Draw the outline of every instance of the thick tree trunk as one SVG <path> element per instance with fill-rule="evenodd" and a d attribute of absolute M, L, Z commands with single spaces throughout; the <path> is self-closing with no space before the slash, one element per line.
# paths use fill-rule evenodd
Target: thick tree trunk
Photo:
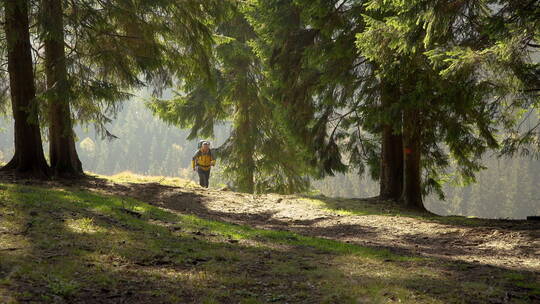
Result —
<path fill-rule="evenodd" d="M 240 108 L 238 110 L 238 128 L 236 131 L 236 136 L 240 136 L 239 140 L 242 144 L 238 145 L 242 147 L 241 167 L 238 173 L 238 183 L 239 191 L 249 193 L 253 193 L 255 189 L 254 180 L 255 167 L 254 154 L 254 140 L 248 135 L 253 133 L 252 127 L 250 108 L 250 102 L 243 101 L 239 103 Z"/>
<path fill-rule="evenodd" d="M 381 199 L 394 200 L 396 201 L 400 199 L 402 194 L 404 177 L 403 142 L 402 134 L 394 134 L 392 126 L 384 126 L 383 129 L 382 140 L 381 163 L 380 192 L 379 196 Z"/>
<path fill-rule="evenodd" d="M 49 150 L 51 167 L 54 174 L 58 176 L 69 177 L 80 176 L 83 174 L 82 165 L 79 159 L 75 146 L 75 140 L 72 123 L 69 100 L 69 91 L 64 44 L 64 36 L 62 6 L 62 0 L 43 0 L 42 2 L 44 13 L 43 23 L 45 31 L 45 37 L 44 41 L 45 51 L 45 69 L 47 80 L 47 84 L 49 108 L 49 139 L 50 143 Z"/>
<path fill-rule="evenodd" d="M 254 193 L 254 168 L 253 159 L 251 158 L 246 162 L 245 173 L 241 178 L 242 179 L 241 183 L 242 187 L 239 190 L 242 192 L 250 193 Z"/>
<path fill-rule="evenodd" d="M 421 140 L 420 111 L 413 109 L 408 109 L 404 111 L 403 120 L 403 132 L 404 148 L 403 152 L 404 156 L 404 182 L 402 200 L 405 205 L 411 208 L 423 211 L 427 211 L 423 204 L 421 184 Z"/>
<path fill-rule="evenodd" d="M 18 174 L 23 174 L 35 177 L 48 177 L 49 171 L 43 152 L 38 115 L 38 107 L 35 97 L 35 89 L 29 32 L 28 1 L 3 1 L 5 16 L 5 29 L 8 53 L 8 70 L 10 82 L 10 90 L 13 114 L 15 125 L 15 153 L 11 161 L 1 169 L 13 171 Z"/>
<path fill-rule="evenodd" d="M 380 185 L 380 192 L 379 197 L 382 199 L 393 200 L 397 201 L 401 198 L 403 186 L 403 141 L 401 131 L 401 124 L 393 125 L 388 123 L 383 125 L 382 133 L 381 152 Z M 390 111 L 389 107 L 394 103 L 399 102 L 399 87 L 383 82 L 381 85 L 381 103 L 383 111 Z M 396 115 L 395 121 L 401 121 L 400 115 Z"/>

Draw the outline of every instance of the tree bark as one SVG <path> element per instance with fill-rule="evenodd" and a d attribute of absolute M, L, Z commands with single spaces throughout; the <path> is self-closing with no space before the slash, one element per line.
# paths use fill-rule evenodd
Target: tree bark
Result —
<path fill-rule="evenodd" d="M 35 97 L 35 89 L 29 30 L 28 7 L 28 1 L 9 1 L 4 2 L 5 22 L 5 29 L 8 52 L 8 68 L 13 115 L 15 123 L 14 131 L 15 152 L 12 160 L 1 170 L 8 171 L 13 171 L 17 174 L 21 174 L 41 178 L 49 176 L 49 169 L 44 156 L 38 116 L 38 105 Z"/>
<path fill-rule="evenodd" d="M 404 111 L 403 118 L 403 141 L 404 148 L 403 152 L 404 158 L 404 181 L 402 199 L 403 204 L 412 209 L 423 211 L 427 211 L 423 204 L 421 181 L 421 126 L 420 122 L 421 118 L 421 114 L 419 110 L 415 109 L 408 109 Z"/>
<path fill-rule="evenodd" d="M 43 16 L 42 20 L 45 31 L 44 35 L 45 59 L 45 69 L 47 81 L 48 100 L 49 110 L 49 139 L 50 143 L 49 150 L 50 161 L 52 170 L 55 175 L 63 177 L 71 177 L 83 175 L 82 165 L 77 153 L 75 146 L 75 138 L 73 130 L 69 100 L 70 92 L 67 76 L 66 59 L 64 45 L 64 30 L 63 25 L 62 0 L 42 0 Z"/>
<path fill-rule="evenodd" d="M 397 124 L 384 123 L 382 131 L 381 153 L 380 184 L 380 191 L 379 198 L 387 200 L 392 200 L 397 201 L 401 198 L 403 187 L 403 137 L 401 133 L 401 124 Z M 399 87 L 383 81 L 381 84 L 381 101 L 382 111 L 391 111 L 390 106 L 399 101 Z M 395 121 L 401 121 L 400 115 L 395 115 Z"/>
<path fill-rule="evenodd" d="M 239 136 L 240 144 L 243 150 L 241 152 L 241 167 L 238 176 L 238 183 L 239 191 L 249 193 L 253 193 L 255 189 L 254 180 L 255 165 L 254 156 L 254 141 L 249 134 L 253 134 L 253 127 L 251 119 L 250 102 L 248 101 L 239 102 L 238 117 L 238 128 L 236 131 L 236 136 Z"/>

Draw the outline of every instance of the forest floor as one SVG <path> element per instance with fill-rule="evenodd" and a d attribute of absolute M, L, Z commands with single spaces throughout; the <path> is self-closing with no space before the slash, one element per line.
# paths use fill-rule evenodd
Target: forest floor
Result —
<path fill-rule="evenodd" d="M 188 181 L 178 179 L 121 174 L 112 177 L 92 176 L 80 181 L 60 181 L 32 182 L 0 176 L 0 302 L 115 303 L 448 303 L 540 303 L 540 223 L 527 221 L 490 220 L 439 216 L 407 211 L 394 204 L 374 199 L 345 199 L 316 196 L 251 195 L 216 189 L 203 189 Z"/>

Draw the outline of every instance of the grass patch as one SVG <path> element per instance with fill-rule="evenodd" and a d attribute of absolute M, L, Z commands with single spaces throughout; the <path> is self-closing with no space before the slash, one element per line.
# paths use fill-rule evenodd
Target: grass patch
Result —
<path fill-rule="evenodd" d="M 151 176 L 135 174 L 129 171 L 124 171 L 111 176 L 106 176 L 94 174 L 87 173 L 88 175 L 109 180 L 116 183 L 157 183 L 162 185 L 187 188 L 190 189 L 197 188 L 200 186 L 198 184 L 192 181 L 176 177 L 156 176 Z"/>
<path fill-rule="evenodd" d="M 462 281 L 458 275 L 445 277 L 438 274 L 439 269 L 432 260 L 398 255 L 387 250 L 365 247 L 327 239 L 311 237 L 285 231 L 255 229 L 248 226 L 204 219 L 196 216 L 169 211 L 129 198 L 103 195 L 67 188 L 50 189 L 0 183 L 0 302 L 109 302 L 122 301 L 133 303 L 380 303 L 392 302 L 413 303 L 440 303 L 463 302 L 474 294 L 479 300 L 504 296 L 503 290 L 495 289 L 488 293 L 481 290 L 483 280 Z M 514 277 L 503 277 L 502 271 L 492 274 L 510 286 L 520 286 L 527 274 L 513 273 Z M 136 183 L 129 176 L 123 182 Z"/>
<path fill-rule="evenodd" d="M 534 277 L 526 275 L 522 273 L 511 272 L 504 275 L 507 280 L 507 285 L 513 285 L 517 286 L 521 288 L 528 293 L 538 296 L 540 299 L 540 282 Z"/>

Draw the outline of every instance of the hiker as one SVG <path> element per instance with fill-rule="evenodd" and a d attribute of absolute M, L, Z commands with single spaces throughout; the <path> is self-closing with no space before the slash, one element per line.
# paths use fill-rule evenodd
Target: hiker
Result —
<path fill-rule="evenodd" d="M 193 170 L 198 172 L 200 184 L 203 188 L 208 188 L 209 184 L 210 171 L 211 167 L 215 165 L 215 161 L 213 157 L 212 152 L 210 148 L 210 143 L 207 141 L 202 141 L 199 148 L 195 154 L 192 160 L 192 164 Z"/>

